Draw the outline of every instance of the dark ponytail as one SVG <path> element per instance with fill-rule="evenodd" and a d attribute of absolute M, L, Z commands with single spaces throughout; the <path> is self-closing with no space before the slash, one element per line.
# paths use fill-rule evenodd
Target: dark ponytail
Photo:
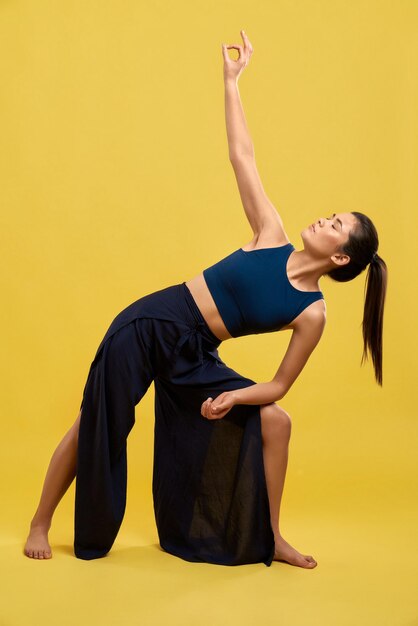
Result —
<path fill-rule="evenodd" d="M 371 352 L 376 381 L 382 386 L 382 347 L 384 306 L 387 286 L 387 265 L 377 253 L 379 243 L 377 231 L 371 220 L 361 212 L 351 212 L 359 221 L 350 233 L 347 243 L 341 247 L 340 251 L 350 256 L 350 262 L 340 267 L 333 269 L 326 274 L 332 279 L 341 282 L 345 282 L 351 280 L 360 274 L 369 264 L 365 285 L 364 311 L 362 324 L 363 342 L 363 352 L 361 366 Z"/>

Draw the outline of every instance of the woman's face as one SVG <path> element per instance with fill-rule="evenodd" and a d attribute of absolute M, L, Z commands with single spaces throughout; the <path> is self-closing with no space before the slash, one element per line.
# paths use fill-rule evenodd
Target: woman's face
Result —
<path fill-rule="evenodd" d="M 345 213 L 335 213 L 327 217 L 321 217 L 311 225 L 303 230 L 301 234 L 305 249 L 310 251 L 314 256 L 329 257 L 338 253 L 339 248 L 347 242 L 351 229 L 356 225 L 357 219 L 351 212 Z"/>

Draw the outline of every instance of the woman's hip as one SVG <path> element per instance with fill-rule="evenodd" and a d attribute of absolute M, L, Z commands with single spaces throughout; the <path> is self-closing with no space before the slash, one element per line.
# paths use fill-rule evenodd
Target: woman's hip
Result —
<path fill-rule="evenodd" d="M 172 285 L 143 296 L 129 305 L 117 314 L 108 328 L 97 349 L 94 361 L 97 360 L 106 342 L 124 327 L 131 325 L 132 342 L 139 336 L 143 336 L 144 344 L 153 355 L 153 360 L 176 360 L 182 358 L 203 363 L 205 354 L 210 353 L 215 359 L 219 359 L 217 348 L 221 342 L 211 331 L 184 281 L 183 283 Z"/>

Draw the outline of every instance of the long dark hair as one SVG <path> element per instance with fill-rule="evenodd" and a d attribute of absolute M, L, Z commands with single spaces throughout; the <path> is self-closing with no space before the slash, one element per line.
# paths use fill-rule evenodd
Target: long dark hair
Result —
<path fill-rule="evenodd" d="M 346 254 L 350 257 L 350 262 L 344 265 L 331 270 L 325 274 L 335 281 L 344 282 L 351 280 L 357 276 L 368 267 L 365 285 L 365 292 L 364 311 L 362 325 L 363 340 L 364 344 L 361 365 L 368 357 L 368 351 L 371 353 L 376 380 L 378 384 L 382 386 L 382 340 L 384 307 L 387 285 L 387 265 L 377 253 L 379 242 L 377 231 L 371 220 L 363 213 L 351 211 L 358 221 L 351 231 L 347 242 L 341 247 L 339 251 Z"/>

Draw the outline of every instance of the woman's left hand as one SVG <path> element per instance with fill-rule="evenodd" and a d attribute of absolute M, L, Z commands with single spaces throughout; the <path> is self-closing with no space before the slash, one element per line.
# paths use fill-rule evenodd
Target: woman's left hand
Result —
<path fill-rule="evenodd" d="M 235 398 L 233 392 L 225 392 L 221 394 L 214 400 L 210 397 L 202 403 L 201 410 L 202 416 L 208 419 L 220 419 L 224 417 L 231 409 L 235 404 Z"/>

